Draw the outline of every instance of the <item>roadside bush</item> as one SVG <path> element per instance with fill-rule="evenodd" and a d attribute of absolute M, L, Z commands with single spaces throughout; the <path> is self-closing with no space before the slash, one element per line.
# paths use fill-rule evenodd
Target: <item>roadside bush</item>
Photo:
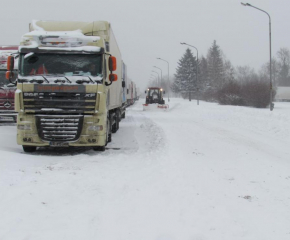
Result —
<path fill-rule="evenodd" d="M 217 93 L 217 100 L 219 104 L 224 105 L 230 105 L 247 106 L 259 108 L 266 108 L 270 103 L 270 94 L 269 83 L 259 79 L 252 79 L 249 81 L 242 83 L 232 81 L 224 85 Z M 273 100 L 275 95 L 275 92 L 273 92 Z"/>
<path fill-rule="evenodd" d="M 245 103 L 242 96 L 241 89 L 241 85 L 234 81 L 231 81 L 223 86 L 217 93 L 216 96 L 219 104 L 224 105 L 231 105 L 244 106 L 245 104 Z"/>
<path fill-rule="evenodd" d="M 250 106 L 258 108 L 266 108 L 270 103 L 270 94 L 269 83 L 261 80 L 255 80 L 243 84 L 242 87 L 242 96 L 245 102 L 245 106 Z"/>
<path fill-rule="evenodd" d="M 202 92 L 201 92 L 200 96 L 201 100 L 203 100 L 209 102 L 217 102 L 217 94 L 218 92 L 212 88 L 207 88 L 207 89 Z"/>

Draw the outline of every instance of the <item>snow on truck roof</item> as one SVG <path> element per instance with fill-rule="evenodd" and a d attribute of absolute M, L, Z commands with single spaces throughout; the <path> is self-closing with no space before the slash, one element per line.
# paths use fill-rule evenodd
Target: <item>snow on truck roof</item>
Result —
<path fill-rule="evenodd" d="M 113 34 L 111 28 L 110 23 L 106 21 L 83 22 L 71 21 L 48 21 L 32 20 L 29 26 L 30 32 L 23 35 L 19 50 L 20 51 L 24 49 L 26 50 L 38 48 L 44 50 L 69 51 L 99 52 L 103 49 L 99 46 L 102 46 L 104 40 L 109 41 L 111 35 Z"/>
<path fill-rule="evenodd" d="M 44 31 L 39 29 L 34 31 L 27 33 L 23 36 L 19 48 L 20 52 L 22 48 L 29 49 L 35 49 L 35 48 L 47 50 L 72 51 L 100 52 L 101 48 L 96 46 L 94 46 L 101 38 L 97 36 L 85 36 L 80 30 L 68 31 Z"/>
<path fill-rule="evenodd" d="M 32 20 L 31 25 L 30 23 L 29 30 L 32 31 L 74 31 L 78 30 L 85 35 L 93 36 L 91 35 L 97 36 L 101 36 L 101 37 L 109 35 L 110 23 L 106 21 L 81 22 L 75 21 L 48 21 Z"/>

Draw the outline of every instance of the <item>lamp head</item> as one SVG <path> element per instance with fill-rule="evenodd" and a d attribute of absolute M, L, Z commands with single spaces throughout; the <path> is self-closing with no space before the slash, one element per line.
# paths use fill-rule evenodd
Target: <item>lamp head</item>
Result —
<path fill-rule="evenodd" d="M 246 6 L 252 6 L 248 3 L 242 3 L 241 1 L 241 5 Z"/>

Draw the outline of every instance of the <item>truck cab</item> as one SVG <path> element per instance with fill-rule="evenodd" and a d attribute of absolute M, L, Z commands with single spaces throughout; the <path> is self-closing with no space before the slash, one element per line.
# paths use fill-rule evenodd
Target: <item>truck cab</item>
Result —
<path fill-rule="evenodd" d="M 120 51 L 109 23 L 105 21 L 81 22 L 33 21 L 30 25 L 30 31 L 22 36 L 19 48 L 17 91 L 15 93 L 15 109 L 18 113 L 17 126 L 17 144 L 22 145 L 25 152 L 33 152 L 39 147 L 90 147 L 98 151 L 104 151 L 107 143 L 111 141 L 111 133 L 117 132 L 124 109 L 122 105 L 122 60 Z M 8 64 L 6 78 L 11 76 L 13 67 Z"/>
<path fill-rule="evenodd" d="M 10 80 L 12 82 L 7 81 L 6 77 L 7 67 L 7 60 L 8 56 L 14 55 L 16 59 L 18 55 L 18 46 L 0 46 L 0 119 L 12 119 L 16 122 L 17 114 L 14 108 L 14 97 L 16 89 L 16 81 L 18 74 L 18 69 L 16 64 L 13 71 L 13 73 Z"/>

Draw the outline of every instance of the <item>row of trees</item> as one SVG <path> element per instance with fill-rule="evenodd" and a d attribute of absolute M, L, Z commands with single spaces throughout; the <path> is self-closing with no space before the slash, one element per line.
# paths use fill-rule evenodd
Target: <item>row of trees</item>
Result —
<path fill-rule="evenodd" d="M 262 107 L 266 107 L 269 103 L 270 99 L 269 82 L 269 63 L 264 64 L 257 74 L 252 67 L 244 66 L 233 67 L 230 61 L 225 58 L 222 51 L 215 41 L 209 49 L 206 57 L 202 56 L 198 61 L 193 55 L 190 49 L 186 49 L 185 53 L 179 61 L 171 88 L 174 93 L 180 93 L 183 97 L 188 99 L 199 98 L 209 101 L 217 101 L 222 104 L 229 104 Z M 289 74 L 290 66 L 290 51 L 286 48 L 282 48 L 277 52 L 277 57 L 272 59 L 272 78 L 274 86 L 290 86 L 290 78 Z M 198 74 L 198 82 L 195 75 Z M 264 94 L 259 94 L 262 90 Z"/>

